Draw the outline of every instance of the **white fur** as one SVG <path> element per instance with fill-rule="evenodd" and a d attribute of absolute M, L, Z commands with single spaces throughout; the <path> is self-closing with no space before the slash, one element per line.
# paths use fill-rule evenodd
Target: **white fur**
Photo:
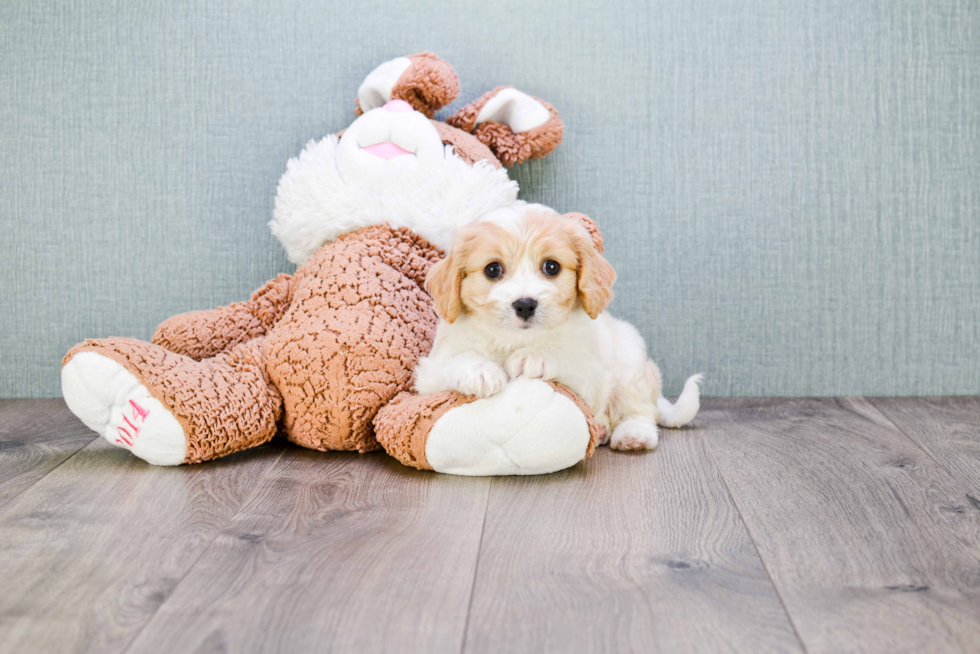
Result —
<path fill-rule="evenodd" d="M 332 135 L 308 144 L 298 157 L 290 160 L 278 186 L 273 217 L 269 227 L 283 245 L 291 261 L 300 264 L 324 244 L 347 232 L 366 226 L 387 223 L 395 227 L 408 227 L 442 249 L 449 247 L 455 228 L 477 220 L 480 215 L 516 202 L 518 185 L 509 178 L 505 169 L 499 169 L 484 161 L 471 165 L 454 154 L 452 146 L 444 146 L 432 123 L 419 112 L 393 112 L 378 108 L 361 115 L 344 133 L 342 138 Z M 394 143 L 412 153 L 386 160 L 364 151 L 364 147 L 386 141 Z"/>
<path fill-rule="evenodd" d="M 657 405 L 661 415 L 660 424 L 666 427 L 679 427 L 691 422 L 700 409 L 699 385 L 703 380 L 703 374 L 696 374 L 687 379 L 681 393 L 676 402 L 672 404 L 662 396 L 658 398 Z"/>
<path fill-rule="evenodd" d="M 478 314 L 465 311 L 452 323 L 440 321 L 432 351 L 417 365 L 415 389 L 421 394 L 449 390 L 485 397 L 499 391 L 505 379 L 542 379 L 562 382 L 591 406 L 613 449 L 654 449 L 658 443 L 657 424 L 677 428 L 691 421 L 698 411 L 700 374 L 689 378 L 676 405 L 660 396 L 660 374 L 655 364 L 648 359 L 646 345 L 635 327 L 604 312 L 594 320 L 577 304 L 569 311 L 561 310 L 559 288 L 539 273 L 540 261 L 522 260 L 518 266 L 493 286 L 487 302 L 494 310 Z M 486 220 L 518 230 L 525 212 L 542 208 L 522 203 L 487 216 Z M 511 304 L 519 298 L 535 298 L 539 303 L 530 325 L 516 315 Z"/>

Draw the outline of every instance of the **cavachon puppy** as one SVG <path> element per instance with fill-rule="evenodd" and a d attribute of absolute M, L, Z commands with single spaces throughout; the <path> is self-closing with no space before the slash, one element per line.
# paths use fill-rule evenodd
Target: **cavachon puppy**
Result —
<path fill-rule="evenodd" d="M 480 220 L 458 229 L 448 256 L 430 270 L 425 282 L 440 317 L 433 348 L 417 365 L 415 387 L 420 394 L 451 390 L 483 398 L 501 391 L 510 380 L 522 377 L 557 381 L 569 387 L 590 405 L 605 433 L 602 440 L 618 450 L 654 449 L 658 443 L 657 424 L 675 428 L 691 422 L 699 409 L 699 374 L 689 378 L 674 405 L 661 396 L 661 375 L 655 363 L 647 357 L 645 342 L 634 327 L 603 312 L 613 296 L 614 270 L 598 250 L 588 230 L 575 214 L 562 215 L 542 205 L 519 203 L 485 214 Z"/>

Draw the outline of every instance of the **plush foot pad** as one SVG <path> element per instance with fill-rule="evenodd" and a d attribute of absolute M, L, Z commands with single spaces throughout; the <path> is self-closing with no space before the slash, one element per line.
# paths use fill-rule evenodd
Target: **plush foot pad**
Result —
<path fill-rule="evenodd" d="M 610 441 L 610 447 L 615 450 L 627 451 L 632 450 L 651 450 L 657 447 L 659 438 L 656 425 L 646 418 L 630 418 L 620 423 L 613 431 Z"/>
<path fill-rule="evenodd" d="M 519 379 L 509 383 L 501 392 L 483 399 L 448 391 L 424 395 L 401 393 L 380 411 L 373 422 L 378 440 L 389 454 L 408 466 L 451 474 L 476 476 L 544 474 L 570 467 L 593 453 L 599 430 L 591 411 L 584 401 L 562 385 L 538 380 Z"/>
<path fill-rule="evenodd" d="M 581 461 L 590 451 L 590 426 L 586 417 L 574 401 L 547 383 L 537 380 L 517 379 L 493 396 L 452 408 L 436 421 L 428 435 L 425 451 L 427 460 L 434 470 L 457 475 L 525 475 L 549 473 L 569 467 Z"/>
<path fill-rule="evenodd" d="M 185 461 L 187 446 L 183 429 L 171 412 L 161 403 L 153 397 L 139 379 L 117 362 L 94 352 L 79 352 L 62 369 L 62 391 L 68 407 L 86 426 L 103 436 L 110 443 L 128 450 L 138 457 L 154 465 L 178 465 Z"/>

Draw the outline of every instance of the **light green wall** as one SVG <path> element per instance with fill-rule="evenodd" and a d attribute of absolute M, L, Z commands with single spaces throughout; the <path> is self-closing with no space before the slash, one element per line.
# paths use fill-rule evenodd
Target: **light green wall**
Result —
<path fill-rule="evenodd" d="M 464 90 L 453 109 L 496 85 L 511 84 L 555 104 L 565 118 L 567 137 L 555 156 L 514 169 L 526 199 L 591 214 L 605 231 L 609 257 L 621 275 L 613 310 L 641 327 L 673 393 L 688 373 L 705 371 L 708 395 L 907 394 L 980 393 L 980 3 L 951 0 L 704 2 L 425 2 L 215 1 L 197 4 L 159 0 L 0 2 L 0 281 L 0 396 L 59 395 L 59 358 L 78 339 L 111 335 L 151 336 L 155 324 L 175 313 L 237 301 L 281 270 L 291 269 L 267 229 L 277 178 L 306 141 L 343 128 L 351 121 L 356 87 L 371 67 L 392 57 L 430 49 L 454 63 Z"/>

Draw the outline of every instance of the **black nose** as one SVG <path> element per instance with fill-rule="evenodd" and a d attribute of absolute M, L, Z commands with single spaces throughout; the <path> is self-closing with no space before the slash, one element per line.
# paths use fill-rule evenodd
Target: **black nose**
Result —
<path fill-rule="evenodd" d="M 518 316 L 524 320 L 528 320 L 532 317 L 538 304 L 537 300 L 530 298 L 522 298 L 515 301 L 512 306 L 513 306 Z"/>

